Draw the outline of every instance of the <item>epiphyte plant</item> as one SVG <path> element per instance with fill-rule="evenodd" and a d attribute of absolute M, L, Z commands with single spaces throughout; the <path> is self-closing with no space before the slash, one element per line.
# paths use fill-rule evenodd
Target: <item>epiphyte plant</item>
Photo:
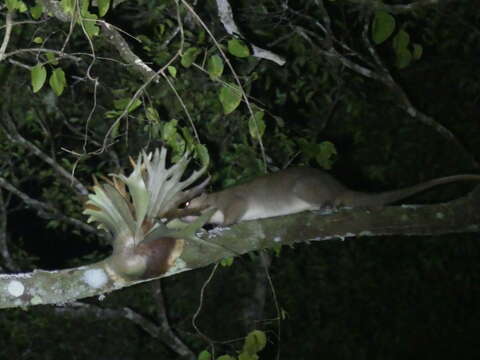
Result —
<path fill-rule="evenodd" d="M 169 169 L 166 164 L 167 152 L 164 147 L 151 153 L 142 152 L 134 163 L 131 159 L 133 170 L 129 176 L 121 174 L 110 174 L 110 179 L 106 178 L 102 184 L 96 181 L 85 207 L 84 214 L 89 215 L 88 222 L 98 222 L 98 228 L 111 233 L 113 253 L 106 261 L 107 270 L 118 279 L 134 280 L 158 277 L 169 270 L 183 251 L 185 240 L 198 240 L 194 233 L 201 227 L 211 214 L 199 217 L 195 222 L 182 228 L 168 226 L 169 213 L 173 213 L 182 204 L 201 193 L 209 181 L 209 177 L 194 187 L 189 187 L 204 174 L 208 164 L 208 156 L 205 151 L 199 151 L 202 155 L 202 166 L 200 170 L 196 170 L 189 176 L 182 180 L 185 171 L 191 159 L 188 151 Z"/>

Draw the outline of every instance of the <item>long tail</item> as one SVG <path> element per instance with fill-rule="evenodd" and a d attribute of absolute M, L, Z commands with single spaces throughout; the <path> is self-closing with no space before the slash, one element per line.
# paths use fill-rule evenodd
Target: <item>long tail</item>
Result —
<path fill-rule="evenodd" d="M 438 185 L 459 181 L 480 181 L 480 175 L 454 175 L 435 179 L 412 186 L 396 190 L 377 193 L 365 193 L 352 191 L 345 194 L 340 201 L 343 205 L 355 207 L 359 207 L 380 206 L 392 203 L 411 196 L 422 191 L 426 190 Z"/>

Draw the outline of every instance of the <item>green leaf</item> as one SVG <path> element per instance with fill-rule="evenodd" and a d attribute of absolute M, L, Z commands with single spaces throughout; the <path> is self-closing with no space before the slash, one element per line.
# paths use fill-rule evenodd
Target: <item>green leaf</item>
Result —
<path fill-rule="evenodd" d="M 30 8 L 30 13 L 33 19 L 36 20 L 40 18 L 42 16 L 43 12 L 43 8 L 41 4 L 42 3 L 37 2 L 36 5 Z"/>
<path fill-rule="evenodd" d="M 17 1 L 18 0 L 5 0 L 5 3 L 7 7 L 8 11 L 10 11 L 10 12 L 15 10 L 16 9 Z"/>
<path fill-rule="evenodd" d="M 333 143 L 328 141 L 325 141 L 318 145 L 317 154 L 315 158 L 316 162 L 323 168 L 327 170 L 331 168 L 335 159 L 336 159 L 337 151 L 334 144 Z"/>
<path fill-rule="evenodd" d="M 23 1 L 19 0 L 6 0 L 5 3 L 7 7 L 8 11 L 12 11 L 17 10 L 21 13 L 23 13 L 27 11 L 28 9 L 26 5 Z"/>
<path fill-rule="evenodd" d="M 181 130 L 181 134 L 186 143 L 187 147 L 187 150 L 190 151 L 194 150 L 196 145 L 197 145 L 197 140 L 193 137 L 191 132 L 189 128 L 187 127 L 181 127 L 180 130 Z"/>
<path fill-rule="evenodd" d="M 423 53 L 423 49 L 422 45 L 414 43 L 413 46 L 413 59 L 415 60 L 419 60 L 421 57 Z"/>
<path fill-rule="evenodd" d="M 182 56 L 181 61 L 182 66 L 186 67 L 187 68 L 191 66 L 195 60 L 198 55 L 199 55 L 200 51 L 199 49 L 195 47 L 191 47 L 184 52 Z"/>
<path fill-rule="evenodd" d="M 207 65 L 207 69 L 209 74 L 212 79 L 219 78 L 222 74 L 224 69 L 224 65 L 223 61 L 221 57 L 217 55 L 214 55 L 210 57 L 210 58 Z"/>
<path fill-rule="evenodd" d="M 222 104 L 224 110 L 224 114 L 227 115 L 234 111 L 238 107 L 240 103 L 242 98 L 242 94 L 238 86 L 233 84 L 229 83 L 223 86 L 220 91 L 219 95 L 219 99 Z"/>
<path fill-rule="evenodd" d="M 254 116 L 249 118 L 249 131 L 253 139 L 260 140 L 263 135 L 265 131 L 265 123 L 263 119 L 264 115 L 264 111 L 255 111 Z"/>
<path fill-rule="evenodd" d="M 89 9 L 90 1 L 92 0 L 78 0 L 80 4 L 80 13 L 82 16 L 90 14 L 88 10 Z"/>
<path fill-rule="evenodd" d="M 19 4 L 18 7 L 19 12 L 22 13 L 26 12 L 28 9 L 27 5 L 22 1 L 18 1 Z"/>
<path fill-rule="evenodd" d="M 114 139 L 118 136 L 120 127 L 120 121 L 115 121 L 112 127 L 112 132 L 111 130 L 110 136 L 113 140 Z"/>
<path fill-rule="evenodd" d="M 254 330 L 248 334 L 245 340 L 245 343 L 243 347 L 243 352 L 244 352 L 251 355 L 255 354 L 262 350 L 266 345 L 266 340 L 267 340 L 266 336 L 264 332 L 259 330 Z"/>
<path fill-rule="evenodd" d="M 257 360 L 259 359 L 258 355 L 254 354 L 250 354 L 245 352 L 239 353 L 238 360 Z"/>
<path fill-rule="evenodd" d="M 232 265 L 234 261 L 234 258 L 232 257 L 225 257 L 227 258 L 223 258 L 220 262 L 221 266 L 226 267 L 228 267 Z"/>
<path fill-rule="evenodd" d="M 61 8 L 62 6 L 63 11 L 70 15 L 73 14 L 75 6 L 75 0 L 61 0 L 60 3 Z"/>
<path fill-rule="evenodd" d="M 99 32 L 99 28 L 96 24 L 96 20 L 98 19 L 97 15 L 86 12 L 85 14 L 82 14 L 83 18 L 82 23 L 88 36 L 91 37 L 98 36 Z"/>
<path fill-rule="evenodd" d="M 41 44 L 43 42 L 43 38 L 41 37 L 35 37 L 33 40 L 33 42 L 37 44 Z"/>
<path fill-rule="evenodd" d="M 203 351 L 199 354 L 197 359 L 200 360 L 211 360 L 212 357 L 209 351 L 205 350 Z"/>
<path fill-rule="evenodd" d="M 28 9 L 26 5 L 23 1 L 19 0 L 6 0 L 5 3 L 7 7 L 8 11 L 12 11 L 17 10 L 21 13 L 23 13 L 27 11 Z"/>
<path fill-rule="evenodd" d="M 206 34 L 206 33 L 203 29 L 198 32 L 198 38 L 197 42 L 198 44 L 202 44 L 205 42 Z"/>
<path fill-rule="evenodd" d="M 149 121 L 153 123 L 157 123 L 160 121 L 160 117 L 158 112 L 155 108 L 151 107 L 148 107 L 146 110 L 146 116 Z"/>
<path fill-rule="evenodd" d="M 174 66 L 168 66 L 167 69 L 170 74 L 173 78 L 176 78 L 177 70 Z"/>
<path fill-rule="evenodd" d="M 176 119 L 172 119 L 171 121 L 165 123 L 162 130 L 162 139 L 166 141 L 166 142 L 170 142 L 175 139 L 178 134 L 177 131 L 177 125 L 178 121 Z"/>
<path fill-rule="evenodd" d="M 97 0 L 97 3 L 99 15 L 101 17 L 105 16 L 109 8 L 110 4 L 110 0 Z"/>
<path fill-rule="evenodd" d="M 17 0 L 6 0 L 5 3 L 7 7 L 8 11 L 12 12 L 12 11 L 16 10 L 19 6 L 19 1 Z"/>
<path fill-rule="evenodd" d="M 59 63 L 59 62 L 56 58 L 54 53 L 50 52 L 47 52 L 46 55 L 49 63 L 53 65 L 58 65 Z"/>
<path fill-rule="evenodd" d="M 248 57 L 250 55 L 250 51 L 248 47 L 249 46 L 246 46 L 244 42 L 238 39 L 232 39 L 228 41 L 228 49 L 229 53 L 237 57 L 242 58 Z"/>
<path fill-rule="evenodd" d="M 397 52 L 396 55 L 396 66 L 400 69 L 402 69 L 406 67 L 410 64 L 412 60 L 412 56 L 411 52 L 407 49 L 403 49 L 403 50 Z"/>
<path fill-rule="evenodd" d="M 43 86 L 45 82 L 47 74 L 46 70 L 44 66 L 40 64 L 35 65 L 37 66 L 32 67 L 31 72 L 31 81 L 34 94 L 35 93 L 39 91 Z"/>
<path fill-rule="evenodd" d="M 376 45 L 380 44 L 390 37 L 395 29 L 395 18 L 386 11 L 376 11 L 373 20 L 371 30 L 372 34 L 372 38 Z"/>
<path fill-rule="evenodd" d="M 59 96 L 62 94 L 64 89 L 66 85 L 66 80 L 64 71 L 60 68 L 56 68 L 52 73 L 49 80 L 49 84 L 50 86 L 53 90 L 56 95 Z"/>
<path fill-rule="evenodd" d="M 106 111 L 104 114 L 104 115 L 107 119 L 111 119 L 116 118 L 121 115 L 122 112 L 118 111 Z"/>
<path fill-rule="evenodd" d="M 138 108 L 142 103 L 140 99 L 135 99 L 129 106 L 129 104 L 131 100 L 130 98 L 124 98 L 115 100 L 113 101 L 115 109 L 124 111 L 123 110 L 128 106 L 128 112 L 132 112 Z"/>
<path fill-rule="evenodd" d="M 202 165 L 203 166 L 207 166 L 210 160 L 208 150 L 206 146 L 202 144 L 197 144 L 195 147 L 195 152 L 199 158 Z"/>
<path fill-rule="evenodd" d="M 235 360 L 235 357 L 233 357 L 229 355 L 223 355 L 219 357 L 218 356 L 217 360 Z"/>
<path fill-rule="evenodd" d="M 408 45 L 410 41 L 410 37 L 408 33 L 402 29 L 397 33 L 393 39 L 393 48 L 396 53 L 403 52 L 401 51 L 406 50 Z"/>

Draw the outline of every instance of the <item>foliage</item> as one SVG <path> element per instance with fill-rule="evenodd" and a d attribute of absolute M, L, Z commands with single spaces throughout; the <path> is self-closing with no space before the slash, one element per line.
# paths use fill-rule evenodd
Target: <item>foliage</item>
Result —
<path fill-rule="evenodd" d="M 227 354 L 217 357 L 216 360 L 256 360 L 260 359 L 258 352 L 264 349 L 267 343 L 267 339 L 265 333 L 259 330 L 252 330 L 246 337 L 243 346 L 242 351 L 238 353 L 238 356 L 232 356 Z M 198 360 L 212 360 L 212 355 L 207 350 L 203 350 L 198 356 Z"/>
<path fill-rule="evenodd" d="M 402 94 L 338 61 L 334 54 L 345 50 L 346 60 L 373 71 L 378 70 L 370 49 L 374 49 L 383 66 L 377 75 L 386 70 L 409 98 L 412 106 L 448 129 L 478 158 L 480 131 L 478 124 L 478 54 L 480 13 L 475 3 L 464 0 L 400 13 L 347 1 L 324 1 L 324 11 L 317 1 L 278 2 L 270 0 L 230 2 L 244 36 L 228 36 L 219 21 L 214 1 L 198 2 L 195 10 L 215 36 L 214 40 L 181 2 L 144 0 L 134 1 L 60 1 L 62 9 L 75 17 L 73 23 L 50 19 L 53 13 L 38 1 L 7 0 L 1 14 L 2 27 L 7 9 L 16 13 L 14 21 L 37 20 L 13 27 L 6 54 L 19 49 L 27 49 L 0 62 L 2 119 L 10 116 L 17 132 L 84 184 L 92 185 L 92 176 L 128 169 L 129 155 L 166 145 L 177 159 L 186 150 L 192 151 L 199 142 L 205 144 L 210 157 L 211 190 L 224 188 L 262 174 L 266 169 L 272 171 L 288 166 L 305 165 L 329 169 L 352 189 L 373 190 L 393 188 L 438 176 L 472 170 L 471 161 L 435 128 L 408 114 L 400 107 Z M 282 326 L 281 350 L 286 358 L 362 359 L 367 358 L 450 357 L 463 358 L 444 345 L 454 343 L 465 353 L 476 346 L 478 299 L 478 243 L 471 238 L 397 239 L 387 242 L 359 239 L 283 250 L 270 269 L 282 309 L 288 314 Z M 133 326 L 127 319 L 65 321 L 51 309 L 0 313 L 0 349 L 7 349 L 9 358 L 25 357 L 28 348 L 33 359 L 87 357 L 97 350 L 97 356 L 147 359 L 172 356 L 156 339 Z M 110 252 L 104 240 L 55 217 L 38 217 L 38 211 L 13 195 L 7 207 L 9 243 L 12 256 L 25 269 L 66 267 L 100 259 Z M 31 197 L 55 207 L 58 212 L 80 220 L 83 199 L 67 179 L 20 141 L 14 141 L 2 120 L 0 131 L 0 176 Z M 208 336 L 224 341 L 245 336 L 241 311 L 252 294 L 254 273 L 250 260 L 243 258 L 231 264 L 229 258 L 206 295 L 205 306 L 199 320 Z M 201 271 L 165 282 L 170 321 L 193 350 L 206 348 L 190 325 L 206 273 Z M 108 296 L 104 307 L 137 309 L 151 319 L 156 319 L 156 307 L 146 284 Z M 122 59 L 117 49 L 102 34 L 99 17 L 119 27 L 128 47 L 148 66 L 160 75 L 148 84 L 132 62 Z M 416 198 L 420 201 L 439 202 L 466 192 L 456 185 Z M 288 59 L 284 67 L 254 56 L 252 42 Z M 244 343 L 221 344 L 218 353 L 239 357 Z M 325 10 L 329 15 L 334 38 L 325 37 Z M 269 297 L 264 319 L 278 316 Z M 260 322 L 275 342 L 275 323 Z M 267 346 L 260 358 L 273 358 L 276 343 Z M 128 346 L 117 340 L 128 337 Z"/>

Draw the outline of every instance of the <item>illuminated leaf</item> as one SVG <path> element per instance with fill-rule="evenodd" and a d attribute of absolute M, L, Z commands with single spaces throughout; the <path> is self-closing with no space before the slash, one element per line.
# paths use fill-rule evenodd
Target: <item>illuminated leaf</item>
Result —
<path fill-rule="evenodd" d="M 210 74 L 211 78 L 217 78 L 221 76 L 223 72 L 224 68 L 223 60 L 222 60 L 220 56 L 216 55 L 212 55 L 214 56 L 211 56 L 208 62 L 207 67 L 208 73 Z"/>
<path fill-rule="evenodd" d="M 223 258 L 220 262 L 221 266 L 226 267 L 228 267 L 232 265 L 234 261 L 234 258 L 232 257 L 225 257 L 227 258 Z"/>
<path fill-rule="evenodd" d="M 247 335 L 243 349 L 244 353 L 252 355 L 257 353 L 263 349 L 266 345 L 267 338 L 264 332 L 259 330 L 254 330 Z"/>
<path fill-rule="evenodd" d="M 39 19 L 42 15 L 43 13 L 43 9 L 42 5 L 38 2 L 37 1 L 36 5 L 30 8 L 30 13 L 33 19 L 35 20 Z"/>
<path fill-rule="evenodd" d="M 250 134 L 254 139 L 259 140 L 263 135 L 265 131 L 265 123 L 263 119 L 264 115 L 264 111 L 258 111 L 254 113 L 254 116 L 249 118 L 249 130 Z"/>
<path fill-rule="evenodd" d="M 141 100 L 137 99 L 136 99 L 130 104 L 131 99 L 129 98 L 124 98 L 120 99 L 114 100 L 114 105 L 115 109 L 124 111 L 123 110 L 128 106 L 128 112 L 132 112 L 136 109 L 142 104 Z"/>
<path fill-rule="evenodd" d="M 316 153 L 315 160 L 322 168 L 327 169 L 331 169 L 332 166 L 337 154 L 337 151 L 334 144 L 329 141 L 325 141 L 320 144 L 316 146 Z"/>
<path fill-rule="evenodd" d="M 184 52 L 182 56 L 181 61 L 182 66 L 186 67 L 187 68 L 191 66 L 195 60 L 198 55 L 199 55 L 200 51 L 199 49 L 195 47 L 191 47 Z"/>
<path fill-rule="evenodd" d="M 51 52 L 47 52 L 46 55 L 48 60 L 50 64 L 54 65 L 58 65 L 59 61 L 56 59 L 55 54 Z"/>
<path fill-rule="evenodd" d="M 170 74 L 173 78 L 176 78 L 177 70 L 174 66 L 168 66 L 167 69 Z"/>
<path fill-rule="evenodd" d="M 199 158 L 202 165 L 202 166 L 206 166 L 209 162 L 210 160 L 208 150 L 206 146 L 202 144 L 197 144 L 195 147 L 195 151 Z"/>
<path fill-rule="evenodd" d="M 99 15 L 101 17 L 105 16 L 109 8 L 110 4 L 110 0 L 97 0 L 97 3 Z"/>
<path fill-rule="evenodd" d="M 88 36 L 91 37 L 98 36 L 99 32 L 99 28 L 96 24 L 96 20 L 98 19 L 97 15 L 93 14 L 87 12 L 87 13 L 82 15 L 83 19 L 82 23 Z"/>
<path fill-rule="evenodd" d="M 66 80 L 64 71 L 60 68 L 56 68 L 52 73 L 49 80 L 49 84 L 52 89 L 57 96 L 60 96 L 63 92 L 66 85 Z"/>
<path fill-rule="evenodd" d="M 40 64 L 35 65 L 37 66 L 32 67 L 31 72 L 31 81 L 34 94 L 35 93 L 39 91 L 43 86 L 45 82 L 47 74 L 46 70 L 44 66 Z"/>
<path fill-rule="evenodd" d="M 73 14 L 75 6 L 75 0 L 61 0 L 60 3 L 60 5 L 65 13 L 69 14 Z"/>
<path fill-rule="evenodd" d="M 224 110 L 225 115 L 229 114 L 235 110 L 239 105 L 241 101 L 242 97 L 241 90 L 235 85 L 230 83 L 222 87 L 219 94 L 219 98 Z"/>
<path fill-rule="evenodd" d="M 155 108 L 151 107 L 148 107 L 146 110 L 146 116 L 149 121 L 153 123 L 157 123 L 160 121 L 160 117 L 158 112 Z"/>
<path fill-rule="evenodd" d="M 246 46 L 244 42 L 238 39 L 232 39 L 228 41 L 228 49 L 229 53 L 237 57 L 242 58 L 248 57 L 250 55 L 250 51 L 248 47 L 249 46 Z"/>
<path fill-rule="evenodd" d="M 206 350 L 205 350 L 201 352 L 198 357 L 198 360 L 211 360 L 212 358 L 211 353 Z"/>

